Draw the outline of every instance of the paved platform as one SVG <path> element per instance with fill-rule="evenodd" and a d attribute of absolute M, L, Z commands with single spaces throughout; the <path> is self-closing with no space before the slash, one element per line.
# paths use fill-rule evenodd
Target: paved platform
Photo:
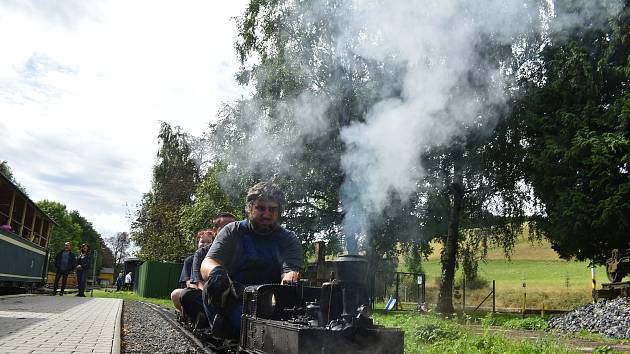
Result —
<path fill-rule="evenodd" d="M 114 299 L 67 296 L 24 295 L 20 296 L 0 297 L 0 353 L 30 353 L 34 354 L 53 353 L 57 354 L 62 353 L 120 353 L 120 325 L 123 301 L 119 299 Z"/>

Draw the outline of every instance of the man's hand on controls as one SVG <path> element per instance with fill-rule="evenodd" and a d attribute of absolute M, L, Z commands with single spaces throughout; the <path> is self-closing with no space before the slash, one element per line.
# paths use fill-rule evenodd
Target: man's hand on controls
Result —
<path fill-rule="evenodd" d="M 294 282 L 299 280 L 299 273 L 295 271 L 289 271 L 291 272 L 284 273 L 282 277 L 281 284 L 287 282 Z"/>
<path fill-rule="evenodd" d="M 211 270 L 208 281 L 204 285 L 202 294 L 204 303 L 205 303 L 216 308 L 222 308 L 226 306 L 230 297 L 237 298 L 239 297 L 236 291 L 235 287 L 226 270 L 223 266 L 218 265 Z"/>

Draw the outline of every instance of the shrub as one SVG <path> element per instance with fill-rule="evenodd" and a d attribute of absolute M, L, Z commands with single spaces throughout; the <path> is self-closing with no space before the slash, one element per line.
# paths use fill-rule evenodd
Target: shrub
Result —
<path fill-rule="evenodd" d="M 437 342 L 422 352 L 431 353 L 486 353 L 490 354 L 499 353 L 525 354 L 536 353 L 571 353 L 571 351 L 564 347 L 546 340 L 540 340 L 532 342 L 526 340 L 516 341 L 511 341 L 500 335 L 496 334 L 486 334 L 482 336 L 466 335 L 456 340 L 446 340 Z"/>
<path fill-rule="evenodd" d="M 620 352 L 614 350 L 611 346 L 607 345 L 603 345 L 605 346 L 599 346 L 594 348 L 593 353 L 596 354 L 615 354 Z"/>
<path fill-rule="evenodd" d="M 542 318 L 538 317 L 529 317 L 522 319 L 512 319 L 505 322 L 504 325 L 505 327 L 517 329 L 540 330 L 544 330 L 548 328 L 548 322 Z"/>
<path fill-rule="evenodd" d="M 490 312 L 480 319 L 480 321 L 481 325 L 485 327 L 500 325 L 506 321 L 496 316 L 491 312 Z"/>
<path fill-rule="evenodd" d="M 460 326 L 447 321 L 436 319 L 432 319 L 425 322 L 419 323 L 416 327 L 414 331 L 419 342 L 428 343 L 432 343 L 440 340 L 451 339 L 456 339 L 462 336 Z"/>

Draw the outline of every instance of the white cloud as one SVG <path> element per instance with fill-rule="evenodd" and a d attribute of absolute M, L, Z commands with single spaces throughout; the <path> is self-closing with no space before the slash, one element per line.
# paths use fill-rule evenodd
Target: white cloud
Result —
<path fill-rule="evenodd" d="M 179 125 L 192 134 L 200 134 L 215 117 L 222 101 L 232 100 L 246 93 L 233 80 L 238 65 L 233 44 L 236 38 L 236 26 L 231 18 L 243 13 L 246 1 L 222 2 L 193 1 L 182 3 L 160 1 L 108 2 L 0 2 L 0 40 L 3 44 L 3 54 L 0 58 L 0 160 L 8 161 L 18 181 L 24 185 L 33 200 L 47 199 L 56 200 L 82 213 L 105 238 L 118 231 L 128 231 L 127 204 L 132 210 L 150 186 L 151 170 L 157 149 L 159 120 Z"/>

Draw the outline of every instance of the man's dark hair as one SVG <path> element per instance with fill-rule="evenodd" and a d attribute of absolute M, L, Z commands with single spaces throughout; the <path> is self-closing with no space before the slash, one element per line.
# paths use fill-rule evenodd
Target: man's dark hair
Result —
<path fill-rule="evenodd" d="M 231 213 L 227 212 L 223 212 L 216 215 L 213 220 L 213 225 L 214 227 L 218 227 L 218 223 L 219 223 L 221 218 L 230 218 L 236 220 L 236 216 Z"/>
<path fill-rule="evenodd" d="M 250 188 L 248 191 L 246 199 L 246 210 L 255 202 L 259 200 L 265 200 L 272 201 L 278 203 L 281 212 L 283 210 L 286 203 L 285 195 L 278 185 L 268 181 L 263 181 L 265 182 L 260 182 Z"/>

